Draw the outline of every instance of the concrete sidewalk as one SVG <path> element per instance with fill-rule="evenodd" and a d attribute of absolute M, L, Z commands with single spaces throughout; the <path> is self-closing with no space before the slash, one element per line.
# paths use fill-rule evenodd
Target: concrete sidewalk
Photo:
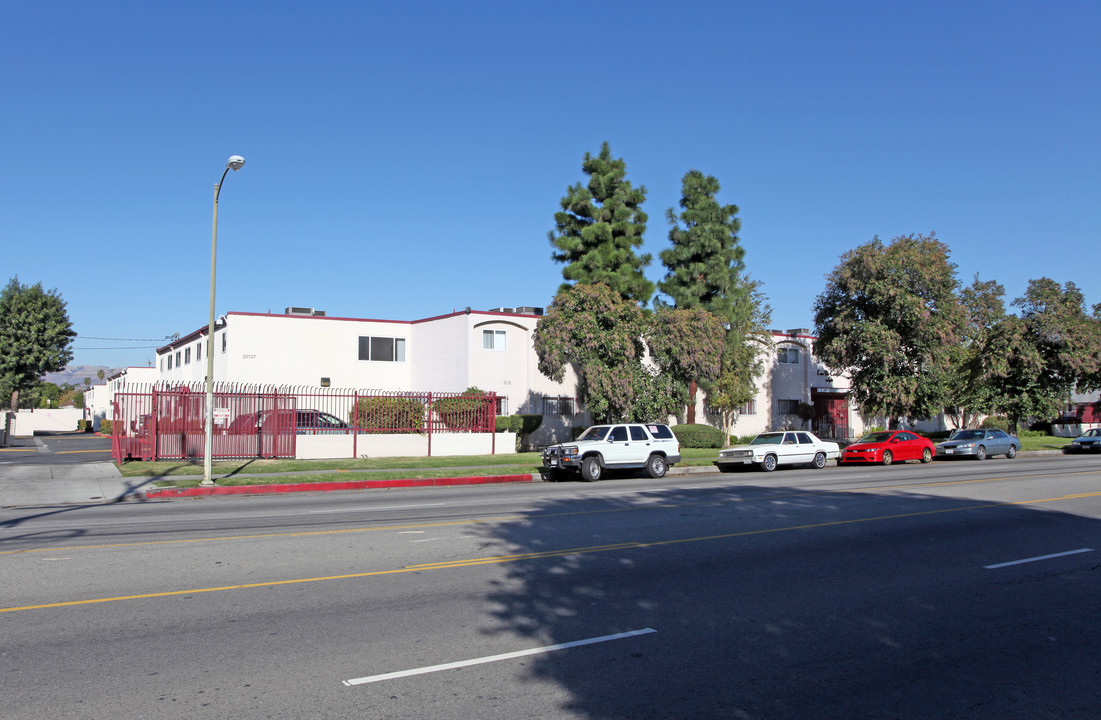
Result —
<path fill-rule="evenodd" d="M 131 500 L 144 499 L 146 490 L 152 487 L 152 478 L 127 478 L 122 476 L 115 465 L 109 462 L 65 464 L 7 464 L 0 467 L 0 507 L 72 504 L 103 504 Z"/>

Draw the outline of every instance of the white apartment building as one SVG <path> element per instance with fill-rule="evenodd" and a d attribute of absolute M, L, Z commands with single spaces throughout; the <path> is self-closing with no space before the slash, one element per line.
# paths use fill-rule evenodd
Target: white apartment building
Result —
<path fill-rule="evenodd" d="M 524 307 L 478 311 L 469 309 L 415 321 L 330 317 L 311 308 L 288 308 L 283 314 L 231 312 L 218 319 L 211 344 L 205 326 L 157 350 L 154 369 L 156 383 L 198 383 L 205 379 L 207 351 L 213 347 L 215 381 L 257 385 L 347 388 L 388 391 L 460 392 L 472 386 L 499 395 L 499 414 L 531 413 L 544 415 L 543 424 L 531 440 L 536 446 L 569 437 L 570 427 L 587 424 L 588 418 L 576 401 L 576 376 L 569 371 L 561 384 L 540 373 L 531 337 L 542 312 L 542 308 Z M 774 333 L 774 346 L 756 400 L 742 409 L 733 432 L 737 435 L 751 435 L 772 429 L 803 426 L 796 410 L 802 402 L 815 408 L 815 420 L 806 423 L 828 436 L 850 436 L 863 430 L 860 419 L 848 404 L 848 379 L 832 377 L 812 355 L 812 337 L 806 329 Z M 707 414 L 705 396 L 699 393 L 696 421 L 720 426 L 717 416 Z"/>

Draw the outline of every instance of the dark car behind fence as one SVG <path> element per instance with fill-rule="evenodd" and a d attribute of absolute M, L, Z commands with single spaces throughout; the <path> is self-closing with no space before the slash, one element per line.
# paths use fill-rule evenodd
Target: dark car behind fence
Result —
<path fill-rule="evenodd" d="M 492 393 L 390 392 L 385 391 L 297 386 L 253 386 L 218 382 L 214 388 L 212 457 L 219 459 L 265 458 L 295 458 L 298 435 L 351 435 L 355 454 L 355 438 L 361 434 L 427 434 L 430 452 L 433 433 L 494 433 L 497 397 Z M 205 449 L 206 395 L 203 382 L 184 385 L 140 386 L 114 395 L 112 414 L 112 446 L 116 463 L 131 459 L 153 460 L 203 457 Z"/>

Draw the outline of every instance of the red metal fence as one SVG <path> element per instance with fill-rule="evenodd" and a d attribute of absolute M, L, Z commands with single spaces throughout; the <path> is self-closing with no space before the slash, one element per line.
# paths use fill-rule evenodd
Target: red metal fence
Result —
<path fill-rule="evenodd" d="M 478 394 L 422 392 L 393 392 L 297 386 L 257 386 L 217 383 L 214 389 L 214 423 L 212 457 L 220 459 L 263 457 L 295 458 L 297 435 L 344 434 L 353 436 L 353 457 L 355 453 L 355 436 L 366 433 L 406 433 L 427 434 L 430 446 L 432 433 L 495 432 L 496 394 Z M 141 387 L 114 395 L 112 430 L 114 458 L 120 463 L 128 459 L 159 460 L 203 457 L 205 448 L 206 395 L 203 383 L 186 385 Z"/>

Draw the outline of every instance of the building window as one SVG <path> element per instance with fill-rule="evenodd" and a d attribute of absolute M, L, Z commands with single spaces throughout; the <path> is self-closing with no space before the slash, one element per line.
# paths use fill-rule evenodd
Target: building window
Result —
<path fill-rule="evenodd" d="M 484 350 L 490 350 L 503 351 L 507 349 L 506 334 L 506 330 L 484 330 L 482 335 L 483 341 L 482 346 Z"/>
<path fill-rule="evenodd" d="M 170 353 L 167 357 L 168 364 L 167 365 L 167 369 L 170 370 L 173 368 L 172 356 Z"/>
<path fill-rule="evenodd" d="M 177 368 L 181 367 L 181 352 L 177 351 L 175 355 L 175 360 L 176 366 Z"/>
<path fill-rule="evenodd" d="M 496 406 L 495 415 L 502 416 L 508 415 L 508 407 L 507 396 L 498 396 L 496 399 Z"/>
<path fill-rule="evenodd" d="M 782 347 L 777 350 L 777 361 L 782 364 L 799 364 L 800 349 L 796 348 L 786 347 Z"/>
<path fill-rule="evenodd" d="M 405 362 L 406 358 L 405 347 L 407 341 L 403 338 L 360 336 L 359 340 L 358 359 L 377 362 Z"/>
<path fill-rule="evenodd" d="M 163 372 L 165 369 L 165 360 L 163 356 L 160 360 L 160 370 Z"/>
<path fill-rule="evenodd" d="M 574 398 L 570 397 L 555 397 L 545 396 L 543 399 L 543 416 L 566 416 L 575 414 L 574 403 Z"/>
<path fill-rule="evenodd" d="M 221 352 L 224 354 L 227 348 L 227 333 L 223 332 L 221 339 Z"/>
<path fill-rule="evenodd" d="M 777 406 L 778 414 L 783 415 L 797 415 L 800 402 L 799 400 L 791 399 L 777 399 Z"/>
<path fill-rule="evenodd" d="M 195 358 L 197 362 L 202 359 L 202 345 L 201 341 L 196 343 L 196 347 L 195 354 Z"/>
<path fill-rule="evenodd" d="M 739 415 L 757 415 L 757 405 L 755 399 L 739 407 L 737 411 Z"/>
<path fill-rule="evenodd" d="M 188 365 L 191 361 L 191 348 L 189 347 L 184 349 L 184 363 Z"/>

